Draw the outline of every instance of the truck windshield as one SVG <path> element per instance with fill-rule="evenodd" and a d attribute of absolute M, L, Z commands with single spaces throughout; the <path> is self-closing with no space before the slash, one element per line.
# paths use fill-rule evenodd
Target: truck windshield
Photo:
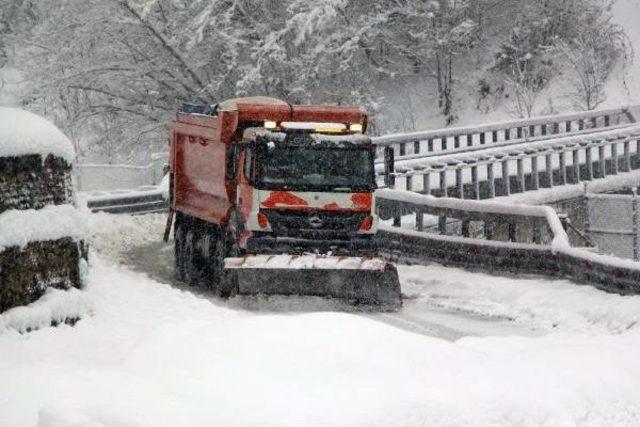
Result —
<path fill-rule="evenodd" d="M 373 153 L 369 147 L 310 147 L 269 144 L 271 146 L 262 145 L 258 148 L 256 181 L 258 185 L 266 189 L 284 189 L 304 191 L 327 191 L 331 190 L 358 191 L 371 190 L 375 188 Z"/>

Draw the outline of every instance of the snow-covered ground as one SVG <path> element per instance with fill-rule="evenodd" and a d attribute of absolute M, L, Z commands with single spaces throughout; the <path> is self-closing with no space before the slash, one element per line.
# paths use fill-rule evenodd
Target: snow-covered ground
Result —
<path fill-rule="evenodd" d="M 102 231 L 94 236 L 86 291 L 53 292 L 31 306 L 0 315 L 0 426 L 88 426 L 335 425 L 400 426 L 640 426 L 640 327 L 640 297 L 622 297 L 564 281 L 548 281 L 538 277 L 500 277 L 437 266 L 400 267 L 405 305 L 398 313 L 361 313 L 326 301 L 284 298 L 220 301 L 203 292 L 172 282 L 171 246 L 160 243 L 164 215 L 122 216 L 92 215 L 93 226 Z M 47 316 L 60 320 L 65 314 L 82 319 L 72 326 L 45 327 Z M 17 332 L 31 326 L 41 328 L 25 335 Z"/>

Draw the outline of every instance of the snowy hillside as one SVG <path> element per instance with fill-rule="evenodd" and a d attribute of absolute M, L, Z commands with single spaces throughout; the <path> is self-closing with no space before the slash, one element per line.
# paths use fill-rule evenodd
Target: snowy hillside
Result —
<path fill-rule="evenodd" d="M 0 426 L 151 426 L 256 425 L 427 426 L 507 425 L 530 426 L 637 426 L 640 422 L 640 364 L 639 297 L 622 297 L 556 280 L 501 278 L 435 266 L 400 268 L 407 301 L 403 310 L 395 314 L 358 313 L 318 302 L 291 311 L 281 299 L 223 302 L 165 279 L 171 272 L 171 248 L 158 241 L 163 216 L 119 217 L 102 214 L 92 218 L 105 232 L 95 236 L 88 290 L 51 294 L 29 307 L 14 310 L 0 316 L 0 378 Z M 81 318 L 74 327 L 64 325 L 20 335 L 15 329 L 41 325 L 48 316 L 60 318 L 64 314 Z"/>
<path fill-rule="evenodd" d="M 614 16 L 614 20 L 618 23 L 623 26 L 634 50 L 634 61 L 625 69 L 619 64 L 613 71 L 607 87 L 608 96 L 607 105 L 635 104 L 640 103 L 640 27 L 638 27 L 638 20 L 640 17 L 640 0 L 616 0 L 613 7 Z"/>

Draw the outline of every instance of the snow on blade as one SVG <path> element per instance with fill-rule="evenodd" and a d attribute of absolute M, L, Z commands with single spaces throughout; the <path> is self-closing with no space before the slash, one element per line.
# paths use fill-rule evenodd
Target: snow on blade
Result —
<path fill-rule="evenodd" d="M 54 125 L 46 119 L 27 111 L 16 108 L 0 107 L 0 157 L 21 156 L 31 154 L 40 154 L 44 160 L 50 154 L 62 158 L 71 164 L 75 158 L 75 154 L 72 142 Z"/>
<path fill-rule="evenodd" d="M 232 269 L 249 269 L 254 268 L 283 269 L 331 269 L 354 270 L 383 270 L 386 265 L 386 261 L 381 258 L 372 258 L 352 257 L 321 255 L 310 254 L 302 255 L 293 255 L 282 254 L 278 255 L 254 255 L 238 258 L 225 258 L 225 268 Z"/>

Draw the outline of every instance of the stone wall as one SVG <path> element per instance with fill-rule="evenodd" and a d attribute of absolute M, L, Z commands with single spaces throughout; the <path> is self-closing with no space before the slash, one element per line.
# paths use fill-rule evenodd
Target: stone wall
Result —
<path fill-rule="evenodd" d="M 43 295 L 47 288 L 52 287 L 60 289 L 67 289 L 73 287 L 81 287 L 82 279 L 82 265 L 87 256 L 86 249 L 82 242 L 76 242 L 68 237 L 57 241 L 34 242 L 30 243 L 24 248 L 10 247 L 0 253 L 0 312 L 15 306 L 28 304 Z"/>
<path fill-rule="evenodd" d="M 62 159 L 50 155 L 43 161 L 40 155 L 30 155 L 18 157 L 0 157 L 0 213 L 9 209 L 39 209 L 47 205 L 72 204 L 72 196 L 71 165 Z"/>
<path fill-rule="evenodd" d="M 10 247 L 0 251 L 0 312 L 18 305 L 24 305 L 36 300 L 50 287 L 65 289 L 72 287 L 82 287 L 81 267 L 87 257 L 85 242 L 77 242 L 70 238 L 63 238 L 55 241 L 31 242 L 23 248 Z M 71 165 L 62 159 L 50 155 L 43 161 L 40 155 L 27 155 L 18 157 L 0 157 L 0 214 L 7 210 L 40 209 L 48 205 L 73 204 L 73 191 L 71 175 Z"/>

